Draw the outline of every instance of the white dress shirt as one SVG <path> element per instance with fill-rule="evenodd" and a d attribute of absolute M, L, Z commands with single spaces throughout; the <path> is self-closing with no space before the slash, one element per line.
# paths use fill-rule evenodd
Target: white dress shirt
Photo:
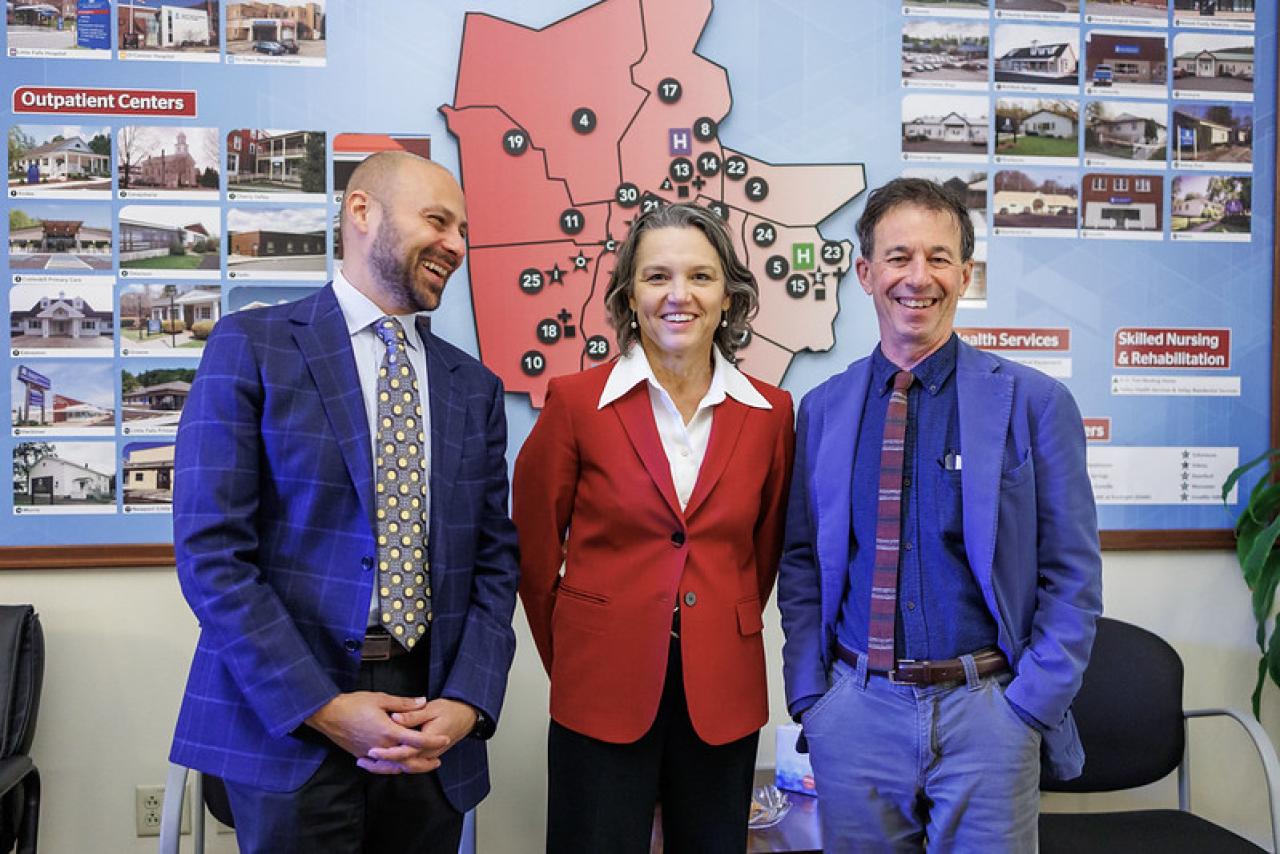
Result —
<path fill-rule="evenodd" d="M 647 381 L 650 401 L 662 446 L 667 458 L 677 497 L 682 509 L 686 506 L 694 488 L 708 446 L 714 415 L 714 408 L 728 396 L 748 406 L 763 409 L 772 409 L 771 405 L 741 372 L 723 356 L 717 347 L 713 346 L 713 371 L 710 385 L 687 425 L 670 396 L 657 380 L 642 347 L 637 344 L 620 357 L 614 365 L 598 402 L 598 410 L 603 408 L 624 395 L 640 382 Z"/>
<path fill-rule="evenodd" d="M 370 436 L 370 462 L 377 458 L 377 379 L 386 348 L 373 327 L 384 315 L 383 311 L 346 279 L 340 271 L 335 273 L 333 281 L 334 292 L 346 323 L 356 364 Z M 425 483 L 429 484 L 431 437 L 428 379 L 425 348 L 416 324 L 416 314 L 391 315 L 404 328 L 408 358 L 417 378 L 422 409 L 422 431 L 426 439 L 420 455 Z M 375 584 L 370 606 L 370 625 L 378 625 L 378 590 Z M 424 494 L 423 521 L 429 520 L 431 496 L 428 488 Z M 430 530 L 425 523 L 422 530 Z"/>

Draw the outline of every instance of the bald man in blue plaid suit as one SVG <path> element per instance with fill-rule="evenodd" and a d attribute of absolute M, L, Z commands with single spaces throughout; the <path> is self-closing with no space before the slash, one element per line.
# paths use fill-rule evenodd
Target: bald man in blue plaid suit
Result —
<path fill-rule="evenodd" d="M 178 576 L 202 628 L 170 756 L 175 761 L 225 779 L 242 852 L 456 852 L 464 814 L 489 790 L 485 742 L 498 718 L 515 647 L 511 622 L 519 573 L 514 530 L 508 518 L 505 415 L 501 382 L 475 359 L 435 337 L 419 311 L 436 308 L 446 280 L 465 254 L 466 218 L 461 189 L 446 169 L 411 155 L 385 152 L 368 158 L 351 177 L 341 212 L 345 258 L 341 273 L 320 292 L 294 303 L 227 315 L 211 334 L 179 428 L 176 457 L 174 521 Z M 381 625 L 376 485 L 377 367 L 384 349 L 374 332 L 389 320 L 399 332 L 422 393 L 426 494 L 421 539 L 428 562 L 429 628 L 408 648 Z"/>

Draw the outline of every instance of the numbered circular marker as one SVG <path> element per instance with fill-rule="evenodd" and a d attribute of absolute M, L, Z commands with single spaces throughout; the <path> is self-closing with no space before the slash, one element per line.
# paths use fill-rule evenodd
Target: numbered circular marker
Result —
<path fill-rule="evenodd" d="M 693 128 L 693 132 L 696 139 L 701 142 L 709 142 L 716 138 L 718 131 L 717 123 L 712 119 L 708 117 L 700 117 L 694 123 Z"/>
<path fill-rule="evenodd" d="M 585 225 L 585 218 L 581 211 L 571 208 L 565 210 L 560 217 L 560 227 L 563 232 L 568 235 L 576 235 L 582 232 Z"/>
<path fill-rule="evenodd" d="M 572 115 L 571 122 L 574 130 L 581 134 L 588 134 L 595 130 L 597 123 L 597 117 L 593 110 L 585 107 L 581 107 L 574 111 Z"/>
<path fill-rule="evenodd" d="M 827 241 L 823 243 L 821 250 L 821 256 L 824 263 L 831 264 L 839 264 L 844 258 L 844 249 L 842 244 L 837 241 Z"/>
<path fill-rule="evenodd" d="M 544 274 L 541 270 L 534 268 L 527 268 L 520 273 L 519 282 L 520 289 L 527 294 L 533 295 L 538 293 L 543 289 L 545 282 Z"/>
<path fill-rule="evenodd" d="M 765 263 L 765 270 L 766 274 L 770 279 L 779 281 L 786 277 L 790 269 L 789 263 L 786 258 L 780 255 L 775 255 L 768 258 Z"/>
<path fill-rule="evenodd" d="M 671 161 L 669 168 L 669 174 L 672 180 L 681 183 L 689 181 L 692 177 L 693 173 L 693 164 L 686 158 L 680 157 Z"/>
<path fill-rule="evenodd" d="M 729 210 L 728 206 L 721 202 L 717 201 L 712 201 L 708 203 L 707 208 L 713 212 L 722 220 L 727 222 L 729 218 Z"/>
<path fill-rule="evenodd" d="M 597 362 L 605 360 L 609 356 L 610 346 L 608 339 L 603 336 L 597 335 L 587 339 L 585 347 L 585 353 L 588 358 Z"/>
<path fill-rule="evenodd" d="M 665 206 L 666 202 L 661 198 L 647 193 L 642 197 L 641 204 L 641 210 L 642 214 L 646 214 Z"/>
<path fill-rule="evenodd" d="M 762 178 L 757 176 L 749 179 L 744 186 L 744 190 L 747 197 L 753 201 L 762 201 L 767 197 L 769 190 L 767 182 Z"/>
<path fill-rule="evenodd" d="M 527 149 L 529 145 L 529 139 L 527 134 L 523 129 L 517 128 L 513 128 L 505 132 L 503 139 L 503 148 L 504 152 L 511 156 L 518 156 L 524 153 Z"/>
<path fill-rule="evenodd" d="M 680 82 L 674 78 L 668 77 L 659 82 L 657 90 L 657 94 L 660 101 L 667 104 L 673 104 L 679 101 L 683 93 L 683 88 Z"/>
<path fill-rule="evenodd" d="M 763 248 L 771 246 L 776 241 L 777 235 L 775 227 L 769 223 L 759 223 L 752 229 L 752 239 L 755 245 Z"/>
<path fill-rule="evenodd" d="M 810 287 L 810 283 L 808 277 L 802 274 L 794 274 L 786 281 L 786 291 L 789 296 L 797 299 L 802 298 L 807 295 Z"/>
<path fill-rule="evenodd" d="M 558 343 L 561 339 L 563 330 L 559 322 L 551 318 L 547 318 L 538 322 L 536 330 L 536 337 L 541 343 L 551 345 Z"/>
<path fill-rule="evenodd" d="M 710 152 L 705 152 L 697 158 L 697 168 L 700 174 L 705 177 L 713 177 L 720 173 L 722 162 L 720 157 L 714 153 Z"/>
<path fill-rule="evenodd" d="M 521 370 L 526 376 L 535 377 L 540 375 L 546 370 L 546 363 L 544 355 L 540 351 L 534 350 L 530 350 L 523 354 L 520 361 Z"/>
<path fill-rule="evenodd" d="M 634 183 L 626 182 L 619 185 L 615 192 L 615 199 L 620 206 L 624 208 L 632 208 L 639 204 L 641 196 L 638 188 Z"/>
<path fill-rule="evenodd" d="M 732 155 L 725 160 L 724 165 L 724 171 L 726 176 L 732 180 L 740 180 L 746 177 L 748 172 L 748 166 L 747 162 L 743 157 L 736 155 Z"/>

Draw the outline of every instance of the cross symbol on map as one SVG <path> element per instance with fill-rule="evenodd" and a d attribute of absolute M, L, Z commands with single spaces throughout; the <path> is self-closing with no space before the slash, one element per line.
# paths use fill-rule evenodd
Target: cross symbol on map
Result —
<path fill-rule="evenodd" d="M 691 183 L 694 188 L 699 191 L 705 186 L 706 182 L 701 176 L 697 176 Z"/>

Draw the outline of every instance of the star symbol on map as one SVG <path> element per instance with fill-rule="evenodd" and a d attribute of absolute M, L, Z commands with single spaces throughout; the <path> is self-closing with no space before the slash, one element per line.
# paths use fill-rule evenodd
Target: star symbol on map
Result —
<path fill-rule="evenodd" d="M 574 269 L 583 271 L 587 270 L 590 259 L 580 250 L 572 259 Z"/>
<path fill-rule="evenodd" d="M 558 264 L 555 264 L 550 270 L 546 271 L 551 283 L 558 284 L 562 283 L 564 271 L 559 268 Z"/>

